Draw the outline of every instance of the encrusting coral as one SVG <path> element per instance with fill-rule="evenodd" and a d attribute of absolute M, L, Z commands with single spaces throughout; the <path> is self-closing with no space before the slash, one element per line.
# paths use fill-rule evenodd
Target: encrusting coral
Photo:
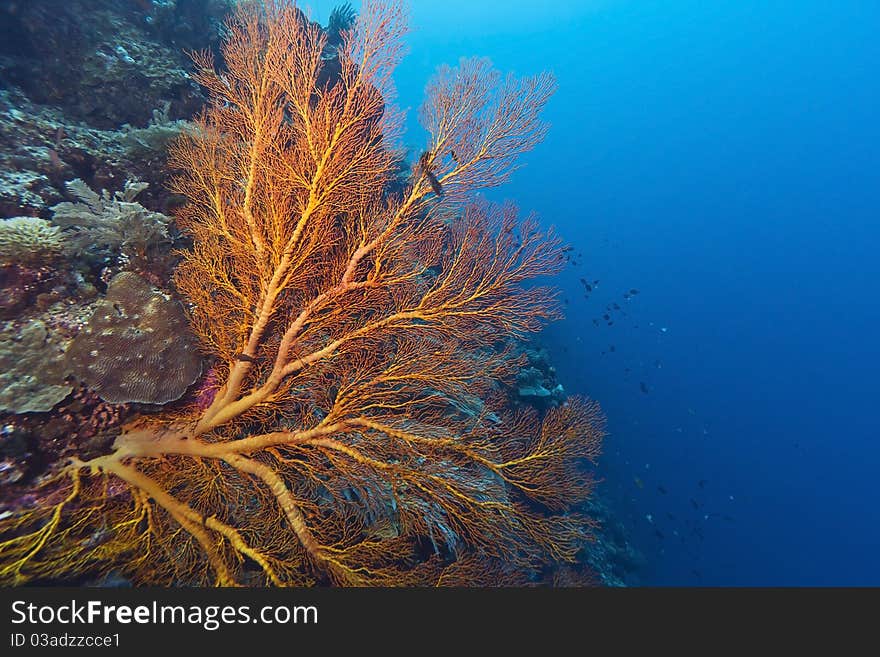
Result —
<path fill-rule="evenodd" d="M 179 219 L 194 241 L 177 272 L 176 285 L 191 304 L 191 325 L 212 358 L 213 395 L 193 405 L 128 422 L 106 454 L 73 459 L 44 481 L 31 507 L 6 513 L 0 523 L 0 581 L 13 584 L 85 574 L 119 574 L 137 583 L 283 585 L 523 584 L 540 580 L 557 564 L 572 563 L 590 533 L 591 521 L 571 510 L 591 492 L 592 479 L 584 465 L 598 457 L 604 422 L 596 404 L 576 397 L 540 417 L 534 409 L 509 410 L 499 382 L 512 383 L 522 364 L 505 345 L 509 336 L 524 336 L 558 315 L 554 292 L 527 281 L 562 269 L 561 243 L 531 219 L 520 221 L 513 206 L 494 206 L 473 196 L 475 191 L 505 182 L 519 157 L 542 139 L 545 129 L 538 115 L 555 88 L 551 76 L 501 77 L 486 60 L 463 60 L 457 68 L 442 67 L 429 85 L 420 116 L 430 140 L 402 193 L 389 192 L 402 118 L 392 107 L 391 73 L 401 56 L 406 17 L 398 2 L 370 1 L 336 48 L 335 75 L 324 72 L 326 35 L 286 1 L 243 4 L 230 22 L 220 74 L 207 54 L 196 54 L 197 78 L 213 98 L 203 114 L 173 148 L 174 190 L 189 200 Z"/>
<path fill-rule="evenodd" d="M 64 343 L 48 330 L 42 321 L 32 320 L 20 328 L 0 330 L 0 411 L 10 411 L 18 413 L 48 411 L 67 396 L 73 387 L 65 378 L 63 363 Z"/>
<path fill-rule="evenodd" d="M 65 353 L 66 370 L 75 376 L 105 401 L 116 404 L 133 402 L 162 404 L 179 399 L 201 374 L 202 364 L 196 339 L 189 332 L 183 307 L 133 272 L 121 272 L 110 281 L 105 298 L 97 302 L 91 318 L 72 342 Z"/>

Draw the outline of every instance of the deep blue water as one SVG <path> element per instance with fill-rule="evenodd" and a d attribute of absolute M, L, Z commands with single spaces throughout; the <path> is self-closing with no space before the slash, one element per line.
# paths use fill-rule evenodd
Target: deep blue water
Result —
<path fill-rule="evenodd" d="M 559 89 L 547 111 L 552 131 L 510 183 L 493 196 L 513 199 L 559 231 L 583 256 L 558 279 L 569 301 L 567 319 L 549 328 L 544 338 L 567 389 L 599 399 L 608 415 L 610 432 L 601 466 L 605 490 L 648 560 L 641 582 L 666 585 L 880 585 L 878 397 L 880 245 L 880 76 L 880 4 L 873 2 L 788 2 L 665 0 L 567 0 L 551 3 L 458 0 L 414 1 L 410 53 L 397 75 L 401 105 L 411 108 L 412 127 L 425 82 L 438 64 L 471 55 L 489 56 L 500 69 L 524 74 L 550 68 L 558 77 Z M 584 299 L 580 278 L 601 281 L 589 299 Z M 616 301 L 612 324 L 591 322 Z M 316 0 L 317 17 L 325 19 L 333 3 Z M 632 287 L 641 292 L 627 301 L 622 295 Z"/>

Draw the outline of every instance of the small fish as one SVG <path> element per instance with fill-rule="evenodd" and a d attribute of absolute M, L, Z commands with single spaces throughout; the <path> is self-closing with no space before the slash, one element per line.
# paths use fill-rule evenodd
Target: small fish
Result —
<path fill-rule="evenodd" d="M 641 489 L 645 488 L 644 487 L 644 482 L 637 476 L 634 477 L 634 483 Z"/>
<path fill-rule="evenodd" d="M 648 521 L 649 522 L 653 524 L 653 517 L 650 513 L 645 516 Z"/>
<path fill-rule="evenodd" d="M 699 488 L 704 489 L 708 481 L 704 479 L 700 479 L 698 483 Z"/>
<path fill-rule="evenodd" d="M 657 486 L 657 488 L 658 492 L 664 495 L 666 495 L 668 491 L 662 486 Z"/>
<path fill-rule="evenodd" d="M 644 382 L 640 382 L 640 389 L 642 393 L 647 394 L 648 394 L 649 390 L 647 384 Z"/>
<path fill-rule="evenodd" d="M 634 288 L 629 290 L 629 294 L 633 296 L 637 295 L 639 294 L 639 290 Z"/>
<path fill-rule="evenodd" d="M 663 540 L 665 537 L 663 533 L 658 529 L 655 529 L 655 535 L 661 540 Z"/>
<path fill-rule="evenodd" d="M 614 352 L 616 351 L 615 345 L 610 345 L 609 347 L 609 351 L 613 353 Z"/>
<path fill-rule="evenodd" d="M 613 308 L 616 310 L 620 310 L 621 308 L 617 303 L 613 303 Z"/>
<path fill-rule="evenodd" d="M 604 314 L 603 315 L 603 319 L 608 320 L 610 320 L 610 315 L 606 313 Z"/>
<path fill-rule="evenodd" d="M 690 498 L 690 501 L 694 509 L 700 509 L 699 504 L 694 498 Z"/>

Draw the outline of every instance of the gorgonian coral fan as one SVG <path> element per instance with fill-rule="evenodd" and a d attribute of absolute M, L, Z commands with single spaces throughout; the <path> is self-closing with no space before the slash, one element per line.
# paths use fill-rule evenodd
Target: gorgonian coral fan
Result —
<path fill-rule="evenodd" d="M 392 108 L 391 74 L 402 53 L 406 15 L 397 2 L 369 2 L 336 49 L 333 73 L 327 73 L 326 35 L 287 2 L 246 3 L 230 21 L 220 73 L 207 53 L 196 55 L 197 79 L 212 95 L 209 106 L 173 150 L 174 190 L 189 201 L 178 219 L 194 240 L 175 276 L 178 288 L 191 303 L 191 325 L 217 363 L 212 370 L 218 388 L 210 403 L 141 419 L 124 427 L 108 454 L 74 460 L 46 481 L 29 506 L 1 520 L 0 575 L 7 584 L 93 572 L 122 574 L 141 584 L 503 584 L 534 580 L 548 564 L 572 562 L 589 533 L 591 522 L 572 511 L 592 488 L 583 461 L 597 458 L 603 422 L 596 404 L 575 397 L 540 418 L 535 411 L 509 410 L 500 383 L 514 379 L 517 366 L 509 340 L 536 330 L 558 313 L 552 289 L 526 286 L 530 278 L 557 272 L 564 261 L 559 241 L 507 206 L 497 207 L 475 198 L 474 191 L 505 182 L 519 157 L 545 134 L 539 114 L 555 87 L 551 76 L 500 77 L 485 60 L 465 60 L 456 68 L 443 67 L 429 85 L 420 117 L 430 139 L 403 192 L 389 192 L 398 164 L 393 146 L 402 118 Z"/>

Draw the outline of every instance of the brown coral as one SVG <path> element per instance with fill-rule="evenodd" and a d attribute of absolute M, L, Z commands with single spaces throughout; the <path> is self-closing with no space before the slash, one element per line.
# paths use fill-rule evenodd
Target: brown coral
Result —
<path fill-rule="evenodd" d="M 66 351 L 67 370 L 100 395 L 103 400 L 115 404 L 135 402 L 160 404 L 179 399 L 201 374 L 202 362 L 196 339 L 189 331 L 186 317 L 180 304 L 158 290 L 134 273 L 124 271 L 112 278 L 105 298 L 97 303 L 92 317 Z"/>

